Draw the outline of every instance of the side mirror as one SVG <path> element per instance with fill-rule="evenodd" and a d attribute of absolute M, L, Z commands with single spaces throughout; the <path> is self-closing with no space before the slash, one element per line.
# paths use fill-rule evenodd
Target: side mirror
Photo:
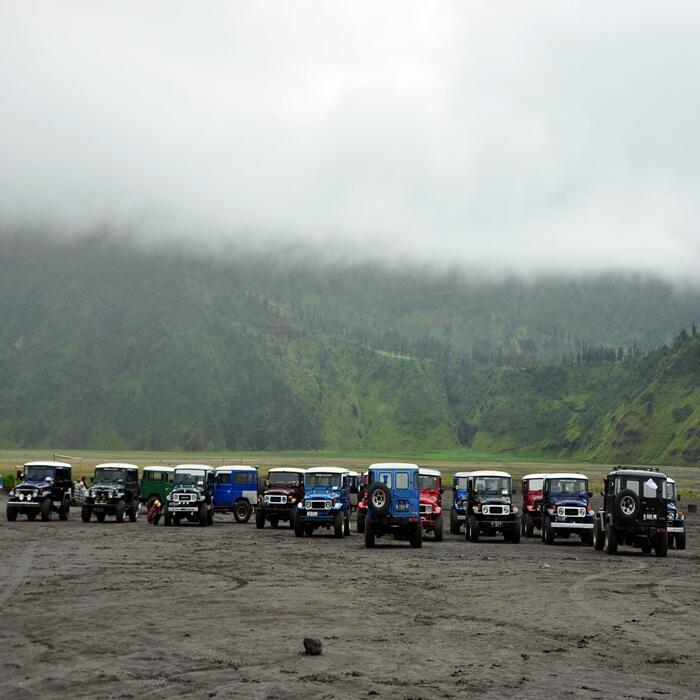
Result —
<path fill-rule="evenodd" d="M 515 495 L 517 491 L 516 488 L 513 488 L 512 491 L 512 495 Z"/>
<path fill-rule="evenodd" d="M 593 492 L 589 491 L 588 493 L 588 497 L 591 498 L 593 497 Z"/>
<path fill-rule="evenodd" d="M 456 493 L 457 491 L 457 486 L 455 485 L 453 485 L 452 488 L 453 493 Z"/>
<path fill-rule="evenodd" d="M 441 496 L 444 492 L 444 489 L 442 488 L 441 489 L 440 487 L 439 492 Z"/>
<path fill-rule="evenodd" d="M 677 501 L 680 502 L 681 502 L 682 499 L 680 495 L 677 496 Z"/>

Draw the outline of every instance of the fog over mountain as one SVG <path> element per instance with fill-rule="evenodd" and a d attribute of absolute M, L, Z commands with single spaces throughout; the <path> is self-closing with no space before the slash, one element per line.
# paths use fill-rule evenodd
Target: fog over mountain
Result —
<path fill-rule="evenodd" d="M 183 2 L 28 2 L 0 4 L 0 228 L 4 235 L 30 230 L 75 237 L 103 228 L 137 240 L 194 243 L 197 248 L 233 243 L 275 250 L 304 241 L 338 258 L 348 254 L 517 272 L 593 272 L 620 269 L 649 272 L 673 279 L 692 279 L 700 261 L 699 139 L 700 7 L 696 3 L 478 2 L 211 2 L 201 5 Z"/>

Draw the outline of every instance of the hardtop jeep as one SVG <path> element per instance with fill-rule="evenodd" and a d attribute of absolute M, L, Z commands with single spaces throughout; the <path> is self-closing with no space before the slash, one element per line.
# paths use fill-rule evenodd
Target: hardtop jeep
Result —
<path fill-rule="evenodd" d="M 436 542 L 441 542 L 443 538 L 442 495 L 443 491 L 441 478 L 441 473 L 437 470 L 420 467 L 418 480 L 420 495 L 419 503 L 422 526 L 424 533 L 433 533 Z"/>
<path fill-rule="evenodd" d="M 677 492 L 675 480 L 669 477 L 667 480 L 667 491 L 668 525 L 667 529 L 668 535 L 668 543 L 669 547 L 673 547 L 674 542 L 677 550 L 684 550 L 686 546 L 686 540 L 685 517 L 682 511 L 678 509 L 678 503 L 681 499 Z"/>
<path fill-rule="evenodd" d="M 256 528 L 263 529 L 267 520 L 273 528 L 278 527 L 279 522 L 289 522 L 289 527 L 293 529 L 297 510 L 297 504 L 303 501 L 304 495 L 304 479 L 305 469 L 294 467 L 281 467 L 269 469 L 263 493 L 259 496 L 255 514 Z"/>
<path fill-rule="evenodd" d="M 81 517 L 83 522 L 90 522 L 93 512 L 98 522 L 103 523 L 107 515 L 115 516 L 117 522 L 123 522 L 126 514 L 132 523 L 137 519 L 140 507 L 140 491 L 138 467 L 132 464 L 124 463 L 104 463 L 96 466 L 91 486 L 81 508 Z"/>
<path fill-rule="evenodd" d="M 316 529 L 323 527 L 328 529 L 332 527 L 336 538 L 341 538 L 345 535 L 350 535 L 350 513 L 349 486 L 347 476 L 349 470 L 339 467 L 314 467 L 307 470 L 304 476 L 304 500 L 297 503 L 297 510 L 295 515 L 294 529 L 296 537 L 311 536 Z"/>
<path fill-rule="evenodd" d="M 216 472 L 211 466 L 200 464 L 183 464 L 175 466 L 173 481 L 173 489 L 166 499 L 164 513 L 164 526 L 179 526 L 183 518 L 190 522 L 197 522 L 201 527 L 213 525 L 214 506 L 213 501 L 213 495 L 215 487 Z"/>
<path fill-rule="evenodd" d="M 409 540 L 411 547 L 418 548 L 422 546 L 423 533 L 420 510 L 419 469 L 415 464 L 392 463 L 380 463 L 369 466 L 366 515 L 364 535 L 366 548 L 374 548 L 375 538 L 390 534 L 397 540 Z"/>
<path fill-rule="evenodd" d="M 534 473 L 522 476 L 521 491 L 522 496 L 521 515 L 521 534 L 528 537 L 533 537 L 535 529 L 542 530 L 542 502 L 544 479 L 547 475 L 543 473 Z"/>
<path fill-rule="evenodd" d="M 43 522 L 51 519 L 53 512 L 58 513 L 59 519 L 65 521 L 69 518 L 72 487 L 72 469 L 70 464 L 52 461 L 33 461 L 25 464 L 19 482 L 9 492 L 6 507 L 6 516 L 8 521 L 16 521 L 18 514 L 25 514 L 28 520 L 34 521 L 39 514 Z"/>
<path fill-rule="evenodd" d="M 168 494 L 172 491 L 173 483 L 174 468 L 169 466 L 147 466 L 143 467 L 141 482 L 141 502 L 146 504 L 149 510 L 152 506 L 156 499 L 162 504 L 166 501 Z"/>
<path fill-rule="evenodd" d="M 466 522 L 465 499 L 466 499 L 467 480 L 470 472 L 461 471 L 454 474 L 452 487 L 453 497 L 450 513 L 450 532 L 457 535 L 460 533 L 461 525 Z"/>
<path fill-rule="evenodd" d="M 572 534 L 579 534 L 582 544 L 593 545 L 594 513 L 589 501 L 593 494 L 588 491 L 588 478 L 582 474 L 554 473 L 545 475 L 543 480 L 542 501 L 542 515 L 543 519 L 542 534 L 542 541 L 549 545 L 554 544 L 555 538 L 560 537 L 568 538 Z"/>
<path fill-rule="evenodd" d="M 237 523 L 245 523 L 249 520 L 257 501 L 258 491 L 258 471 L 256 467 L 244 465 L 216 467 L 216 483 L 213 496 L 214 508 L 215 512 L 232 512 Z"/>
<path fill-rule="evenodd" d="M 467 486 L 465 502 L 465 509 L 468 514 L 466 525 L 465 539 L 470 542 L 478 542 L 480 534 L 494 535 L 501 532 L 505 542 L 520 543 L 520 524 L 518 508 L 512 503 L 511 496 L 515 491 L 512 487 L 512 476 L 504 471 L 472 471 L 467 478 Z"/>
<path fill-rule="evenodd" d="M 667 526 L 668 519 L 667 492 L 667 476 L 657 470 L 635 469 L 626 469 L 619 467 L 610 472 L 604 480 L 604 508 L 596 513 L 594 543 L 596 550 L 604 550 L 609 554 L 616 554 L 619 545 L 629 545 L 640 548 L 643 553 L 650 553 L 653 548 L 657 557 L 665 557 L 668 549 Z"/>

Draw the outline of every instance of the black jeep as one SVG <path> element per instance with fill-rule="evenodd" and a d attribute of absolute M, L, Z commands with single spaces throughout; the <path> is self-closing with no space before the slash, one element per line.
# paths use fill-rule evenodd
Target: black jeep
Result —
<path fill-rule="evenodd" d="M 95 467 L 93 482 L 81 510 L 81 515 L 83 522 L 90 522 L 93 512 L 98 522 L 102 523 L 107 515 L 115 516 L 117 522 L 123 522 L 126 514 L 132 523 L 137 519 L 140 505 L 140 489 L 138 471 L 138 467 L 132 464 L 116 463 L 106 463 Z"/>
<path fill-rule="evenodd" d="M 493 536 L 501 532 L 505 542 L 520 543 L 520 518 L 517 506 L 512 502 L 511 495 L 515 494 L 510 474 L 498 471 L 475 471 L 468 474 L 464 503 L 466 515 L 465 539 L 469 542 L 478 542 L 480 535 Z"/>
<path fill-rule="evenodd" d="M 653 548 L 657 557 L 666 557 L 668 548 L 667 525 L 667 476 L 657 470 L 633 469 L 625 469 L 618 467 L 610 472 L 604 480 L 604 489 L 602 493 L 604 500 L 603 509 L 596 513 L 594 543 L 596 550 L 604 550 L 609 554 L 616 554 L 619 545 L 629 545 L 639 548 L 645 553 L 650 553 Z"/>
<path fill-rule="evenodd" d="M 183 519 L 204 527 L 213 525 L 214 507 L 213 497 L 216 483 L 216 472 L 211 466 L 199 464 L 184 464 L 175 466 L 173 489 L 166 499 L 164 515 L 164 526 L 179 526 Z"/>
<path fill-rule="evenodd" d="M 58 513 L 60 520 L 67 520 L 69 516 L 72 484 L 71 464 L 50 461 L 42 462 L 37 461 L 25 464 L 17 485 L 8 494 L 8 500 L 6 508 L 7 521 L 16 521 L 18 513 L 26 515 L 28 520 L 35 520 L 39 514 L 42 521 L 50 520 L 53 512 Z"/>

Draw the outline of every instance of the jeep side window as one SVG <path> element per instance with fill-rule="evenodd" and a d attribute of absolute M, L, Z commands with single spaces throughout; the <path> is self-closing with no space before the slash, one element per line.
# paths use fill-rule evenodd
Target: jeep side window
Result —
<path fill-rule="evenodd" d="M 249 483 L 250 479 L 250 474 L 247 472 L 234 472 L 234 483 L 239 484 L 245 484 Z"/>
<path fill-rule="evenodd" d="M 385 484 L 388 488 L 392 488 L 392 474 L 389 472 L 380 472 L 377 476 L 377 482 L 380 483 Z"/>
<path fill-rule="evenodd" d="M 643 487 L 643 498 L 656 498 L 658 494 L 658 485 L 654 481 L 650 479 L 649 482 L 644 482 Z"/>
<path fill-rule="evenodd" d="M 230 483 L 230 473 L 228 472 L 218 472 L 216 478 L 217 483 L 222 484 L 226 484 Z"/>

